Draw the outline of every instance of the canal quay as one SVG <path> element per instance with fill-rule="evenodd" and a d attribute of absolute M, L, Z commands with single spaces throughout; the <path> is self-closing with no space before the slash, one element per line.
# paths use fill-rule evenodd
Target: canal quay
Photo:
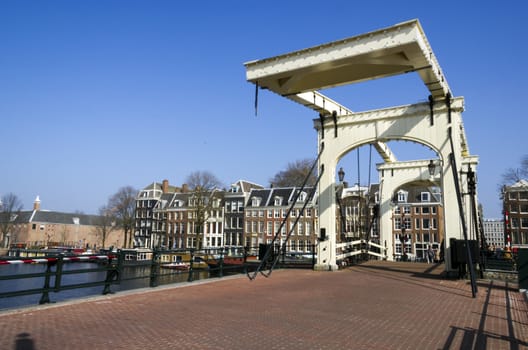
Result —
<path fill-rule="evenodd" d="M 528 349 L 528 304 L 525 293 L 520 291 L 515 283 L 477 280 L 477 297 L 472 297 L 471 284 L 467 281 L 442 278 L 443 266 L 418 263 L 372 261 L 331 272 L 295 269 L 276 270 L 267 278 L 260 274 L 251 281 L 244 274 L 128 291 L 77 300 L 0 312 L 0 342 L 2 349 L 27 350 L 64 349 L 335 349 Z"/>

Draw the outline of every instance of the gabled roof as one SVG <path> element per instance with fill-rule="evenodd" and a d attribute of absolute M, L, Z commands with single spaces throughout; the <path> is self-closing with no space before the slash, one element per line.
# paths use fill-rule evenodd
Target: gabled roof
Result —
<path fill-rule="evenodd" d="M 39 223 L 62 224 L 75 225 L 73 224 L 86 225 L 97 225 L 100 223 L 101 217 L 97 215 L 91 215 L 75 213 L 67 213 L 52 211 L 39 210 L 37 211 L 27 211 L 21 212 L 15 221 L 15 223 L 28 223 L 32 222 Z"/>
<path fill-rule="evenodd" d="M 162 190 L 162 186 L 161 184 L 157 182 L 154 182 L 149 185 L 148 185 L 142 189 L 143 191 L 148 190 L 157 190 L 161 191 Z"/>
<path fill-rule="evenodd" d="M 249 196 L 246 205 L 248 207 L 253 207 L 252 202 L 252 198 L 257 197 L 261 198 L 260 207 L 274 206 L 274 199 L 281 196 L 282 200 L 281 206 L 289 206 L 294 199 L 300 188 L 296 187 L 284 187 L 282 188 L 253 189 L 252 189 Z M 306 201 L 310 201 L 314 199 L 309 196 L 312 191 L 313 187 L 307 187 L 302 190 L 307 194 Z"/>
<path fill-rule="evenodd" d="M 12 213 L 10 214 L 6 212 L 0 212 L 0 222 L 12 221 L 14 217 L 14 223 L 16 224 L 29 222 L 30 219 L 33 212 L 34 211 L 20 211 L 22 212 Z M 7 217 L 10 216 L 9 218 Z"/>
<path fill-rule="evenodd" d="M 271 190 L 269 189 L 252 189 L 249 196 L 248 197 L 248 201 L 245 206 L 252 207 L 253 207 L 252 202 L 252 198 L 256 197 L 261 199 L 260 203 L 260 207 L 263 207 L 267 206 L 268 201 L 271 194 Z"/>
<path fill-rule="evenodd" d="M 441 198 L 440 198 L 438 193 L 434 193 L 430 188 L 418 187 L 412 187 L 407 189 L 408 191 L 408 198 L 407 196 L 408 203 L 426 203 L 421 201 L 421 193 L 425 192 L 430 194 L 430 200 L 428 203 L 436 203 L 440 202 Z"/>
<path fill-rule="evenodd" d="M 263 189 L 264 187 L 258 184 L 244 180 L 239 180 L 235 183 L 239 185 L 243 193 L 244 192 L 248 192 L 252 189 L 254 188 L 257 189 Z"/>
<path fill-rule="evenodd" d="M 508 187 L 511 188 L 517 188 L 528 187 L 528 181 L 523 179 L 520 180 L 514 184 Z"/>

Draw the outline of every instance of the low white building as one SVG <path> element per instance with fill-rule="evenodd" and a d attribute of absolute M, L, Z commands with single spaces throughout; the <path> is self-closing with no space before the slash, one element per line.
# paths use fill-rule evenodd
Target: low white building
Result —
<path fill-rule="evenodd" d="M 505 246 L 504 233 L 504 220 L 500 219 L 483 219 L 483 231 L 486 242 L 489 246 L 495 247 L 499 247 L 503 248 Z"/>

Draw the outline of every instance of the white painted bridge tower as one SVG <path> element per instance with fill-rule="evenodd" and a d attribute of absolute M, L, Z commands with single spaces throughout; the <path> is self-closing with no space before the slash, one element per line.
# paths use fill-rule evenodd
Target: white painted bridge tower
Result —
<path fill-rule="evenodd" d="M 363 145 L 372 144 L 385 162 L 378 166 L 380 177 L 380 240 L 386 247 L 386 259 L 392 259 L 392 237 L 391 200 L 396 189 L 408 182 L 422 180 L 442 188 L 442 196 L 444 211 L 446 270 L 450 271 L 449 238 L 463 239 L 463 216 L 469 217 L 471 213 L 469 200 L 463 200 L 460 212 L 458 189 L 462 193 L 468 193 L 466 174 L 469 165 L 475 172 L 478 158 L 470 155 L 462 120 L 464 101 L 462 97 L 453 97 L 446 80 L 418 20 L 413 20 L 379 30 L 342 40 L 274 57 L 246 63 L 247 80 L 255 84 L 301 104 L 317 112 L 320 116 L 314 120 L 320 152 L 319 169 L 321 176 L 319 184 L 319 233 L 327 238 L 319 241 L 316 268 L 324 270 L 337 270 L 336 221 L 335 182 L 337 165 L 340 159 L 352 150 Z M 406 73 L 418 74 L 430 93 L 429 102 L 387 108 L 364 112 L 354 112 L 349 108 L 323 95 L 318 90 Z M 410 162 L 398 162 L 386 143 L 391 140 L 406 140 L 425 145 L 434 151 L 438 157 L 434 161 L 438 169 L 434 175 L 430 177 L 428 170 L 429 159 Z"/>

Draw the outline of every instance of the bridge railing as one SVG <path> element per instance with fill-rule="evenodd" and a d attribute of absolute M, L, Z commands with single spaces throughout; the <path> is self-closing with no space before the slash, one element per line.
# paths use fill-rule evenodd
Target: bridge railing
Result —
<path fill-rule="evenodd" d="M 190 282 L 202 278 L 219 277 L 236 274 L 245 274 L 255 270 L 260 262 L 258 252 L 260 247 L 228 247 L 197 250 L 191 249 L 155 250 L 146 255 L 148 259 L 138 260 L 130 260 L 131 250 L 106 251 L 100 254 L 80 255 L 57 253 L 48 253 L 42 250 L 25 250 L 18 252 L 17 256 L 0 257 L 0 270 L 3 266 L 21 264 L 42 264 L 46 266 L 45 271 L 8 275 L 0 273 L 0 281 L 13 281 L 12 289 L 1 288 L 0 298 L 6 298 L 29 295 L 41 294 L 39 304 L 51 303 L 50 292 L 56 293 L 67 290 L 101 286 L 103 295 L 113 293 L 111 286 L 139 280 L 146 280 L 149 287 L 155 287 L 161 284 L 176 283 L 185 281 Z M 306 253 L 277 248 L 276 253 L 280 255 L 278 268 L 312 268 L 315 263 L 315 246 L 311 245 L 310 252 Z M 89 282 L 67 284 L 64 277 L 74 275 L 80 276 L 96 272 L 100 272 Z M 42 287 L 14 290 L 19 281 L 34 279 L 36 284 L 41 283 Z M 177 261 L 178 255 L 180 261 L 189 263 L 182 269 L 172 269 L 171 263 Z M 66 264 L 72 264 L 77 262 L 94 263 L 80 268 L 64 268 Z M 179 278 L 183 275 L 187 274 L 185 278 Z M 173 277 L 178 276 L 177 282 Z M 137 286 L 129 289 L 141 287 Z"/>
<path fill-rule="evenodd" d="M 56 253 L 48 254 L 42 254 L 42 251 L 25 251 L 24 258 L 16 258 L 10 257 L 0 259 L 0 269 L 3 265 L 28 264 L 45 264 L 47 269 L 43 272 L 28 273 L 8 275 L 0 275 L 0 281 L 6 280 L 17 281 L 28 279 L 41 278 L 45 279 L 42 288 L 34 288 L 22 290 L 13 290 L 0 292 L 0 298 L 14 297 L 35 294 L 41 294 L 39 304 L 50 303 L 49 293 L 81 288 L 103 286 L 103 294 L 111 293 L 110 288 L 111 284 L 116 283 L 118 275 L 118 263 L 119 257 L 112 255 L 90 255 L 68 256 Z M 106 272 L 104 280 L 70 284 L 63 284 L 63 277 L 69 275 L 94 273 L 95 272 Z M 78 262 L 84 262 L 93 263 L 90 268 L 85 268 L 64 270 L 64 265 L 68 263 L 75 263 Z"/>
<path fill-rule="evenodd" d="M 368 259 L 372 256 L 378 259 L 386 259 L 386 254 L 387 248 L 377 243 L 370 240 L 362 239 L 352 241 L 340 243 L 336 244 L 336 260 L 339 262 L 345 262 L 351 260 L 364 260 Z"/>

